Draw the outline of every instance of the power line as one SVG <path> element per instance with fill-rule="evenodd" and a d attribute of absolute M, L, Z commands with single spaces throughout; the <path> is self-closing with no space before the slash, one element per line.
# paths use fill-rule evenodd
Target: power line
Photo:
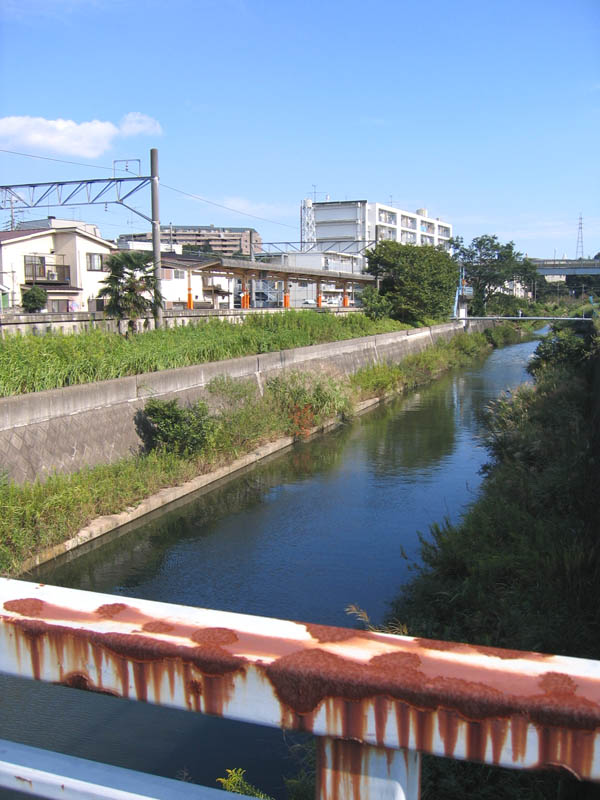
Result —
<path fill-rule="evenodd" d="M 161 186 L 183 195 L 231 212 L 239 214 L 243 216 L 259 220 L 284 227 L 295 229 L 295 226 L 270 219 L 224 205 L 207 199 L 195 194 L 173 187 L 161 182 Z M 97 169 L 113 171 L 113 167 L 89 164 L 67 160 L 19 152 L 0 148 L 0 152 L 26 157 L 73 165 L 83 166 Z M 117 169 L 118 171 L 130 173 L 130 170 Z"/>
<path fill-rule="evenodd" d="M 223 205 L 199 196 L 195 194 L 178 189 L 161 182 L 160 186 L 192 198 L 229 211 L 240 214 L 247 217 L 290 228 L 296 229 L 295 226 L 285 223 L 280 222 L 244 211 Z"/>
<path fill-rule="evenodd" d="M 113 171 L 112 167 L 96 165 L 49 157 L 9 150 L 0 148 L 0 152 L 26 157 L 73 165 L 83 166 L 88 168 L 92 168 Z M 129 170 L 120 170 L 118 171 L 129 172 Z"/>

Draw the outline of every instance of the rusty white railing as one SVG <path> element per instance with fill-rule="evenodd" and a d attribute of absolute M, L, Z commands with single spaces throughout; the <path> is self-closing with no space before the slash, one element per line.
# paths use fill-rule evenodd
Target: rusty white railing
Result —
<path fill-rule="evenodd" d="M 600 663 L 595 661 L 419 639 L 271 619 L 98 594 L 0 578 L 0 670 L 7 673 L 238 720 L 313 733 L 318 737 L 317 797 L 321 799 L 418 798 L 421 752 L 517 768 L 561 767 L 582 779 L 600 781 Z M 151 787 L 142 795 L 139 780 L 136 794 L 127 794 L 125 770 L 102 766 L 123 789 L 88 794 L 92 797 L 170 797 Z M 0 771 L 0 785 L 11 785 L 20 776 L 22 791 L 35 786 L 35 775 L 15 775 L 26 756 L 7 761 Z M 214 797 L 214 790 L 191 787 L 189 797 Z M 85 766 L 72 763 L 73 781 L 85 780 Z M 79 791 L 69 795 L 38 793 L 45 797 L 86 797 Z M 12 782 L 3 783 L 7 763 Z M 68 769 L 61 766 L 55 772 L 62 777 Z"/>

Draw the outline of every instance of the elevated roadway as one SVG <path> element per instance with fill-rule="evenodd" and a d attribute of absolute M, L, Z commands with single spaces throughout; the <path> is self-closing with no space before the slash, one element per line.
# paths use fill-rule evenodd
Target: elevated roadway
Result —
<path fill-rule="evenodd" d="M 531 258 L 530 260 L 534 265 L 538 274 L 546 276 L 573 275 L 600 275 L 600 260 L 596 259 L 541 259 Z"/>

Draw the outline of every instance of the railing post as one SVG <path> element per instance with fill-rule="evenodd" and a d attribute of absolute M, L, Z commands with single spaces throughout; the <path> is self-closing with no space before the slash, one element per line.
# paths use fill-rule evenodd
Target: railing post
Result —
<path fill-rule="evenodd" d="M 317 737 L 317 763 L 316 800 L 381 800 L 418 800 L 420 793 L 420 753 L 403 749 L 398 750 L 367 745 L 356 741 L 339 739 L 328 737 Z"/>

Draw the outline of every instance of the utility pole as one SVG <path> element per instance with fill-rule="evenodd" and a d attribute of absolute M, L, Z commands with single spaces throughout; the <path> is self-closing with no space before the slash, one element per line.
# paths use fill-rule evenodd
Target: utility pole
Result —
<path fill-rule="evenodd" d="M 157 293 L 162 297 L 161 288 L 161 261 L 160 238 L 159 199 L 158 151 L 155 147 L 150 150 L 151 170 L 151 201 L 153 258 L 155 282 Z M 156 327 L 161 328 L 163 324 L 163 311 L 162 300 L 157 309 Z"/>

